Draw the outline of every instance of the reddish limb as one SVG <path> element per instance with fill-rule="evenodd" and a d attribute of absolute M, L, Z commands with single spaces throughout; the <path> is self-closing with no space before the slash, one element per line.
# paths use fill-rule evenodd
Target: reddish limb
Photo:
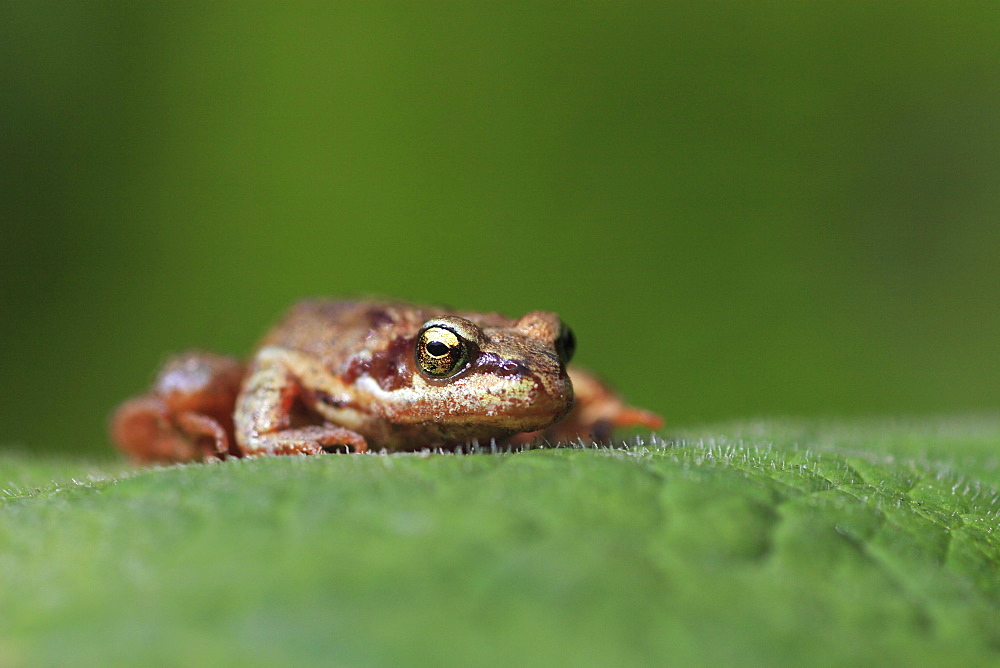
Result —
<path fill-rule="evenodd" d="M 112 436 L 119 448 L 133 460 L 142 463 L 158 461 L 163 462 L 197 461 L 222 456 L 228 452 L 228 437 L 221 425 L 210 417 L 190 412 L 172 414 L 162 398 L 150 395 L 125 401 L 116 411 L 112 418 L 111 425 Z"/>
<path fill-rule="evenodd" d="M 113 414 L 110 426 L 112 438 L 123 452 L 136 462 L 177 462 L 218 458 L 232 454 L 232 413 L 243 372 L 242 364 L 235 359 L 199 352 L 189 352 L 170 359 L 164 366 L 149 393 L 126 401 Z"/>
<path fill-rule="evenodd" d="M 661 417 L 649 411 L 627 405 L 620 396 L 605 383 L 589 372 L 572 366 L 568 368 L 574 391 L 574 405 L 570 412 L 560 421 L 545 430 L 515 435 L 510 442 L 517 444 L 526 444 L 542 438 L 551 443 L 571 441 L 581 438 L 603 442 L 611 437 L 615 429 L 640 427 L 655 429 L 662 427 L 663 421 Z"/>
<path fill-rule="evenodd" d="M 190 438 L 202 444 L 201 450 L 206 457 L 216 456 L 222 458 L 230 453 L 231 438 L 224 427 L 215 419 L 203 414 L 192 412 L 185 412 L 175 416 L 174 424 Z"/>

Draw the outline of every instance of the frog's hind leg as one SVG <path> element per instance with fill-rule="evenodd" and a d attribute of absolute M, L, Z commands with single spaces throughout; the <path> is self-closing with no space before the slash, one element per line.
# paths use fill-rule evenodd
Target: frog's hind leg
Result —
<path fill-rule="evenodd" d="M 137 462 L 177 462 L 196 461 L 219 458 L 228 454 L 230 439 L 224 428 L 213 418 L 189 411 L 174 415 L 163 398 L 152 396 L 143 396 L 125 402 L 116 411 L 111 420 L 111 435 L 121 451 Z"/>
<path fill-rule="evenodd" d="M 244 371 L 242 363 L 233 358 L 199 351 L 191 351 L 174 356 L 165 363 L 149 393 L 124 402 L 113 414 L 110 425 L 112 437 L 122 451 L 135 461 L 142 462 L 160 461 L 175 462 L 221 458 L 231 454 L 233 409 Z"/>
<path fill-rule="evenodd" d="M 197 444 L 203 459 L 222 458 L 230 454 L 230 447 L 231 439 L 226 429 L 215 419 L 207 415 L 194 412 L 185 412 L 176 416 L 174 421 L 178 428 Z"/>
<path fill-rule="evenodd" d="M 358 453 L 367 452 L 367 442 L 362 435 L 345 427 L 328 424 L 310 425 L 293 424 L 293 419 L 305 402 L 305 394 L 300 379 L 303 374 L 309 375 L 308 361 L 296 358 L 294 353 L 278 348 L 266 348 L 259 352 L 238 400 L 234 415 L 237 446 L 243 456 L 306 454 L 320 454 L 334 450 L 339 446 L 349 448 Z"/>
<path fill-rule="evenodd" d="M 568 366 L 568 370 L 573 386 L 575 398 L 573 408 L 562 420 L 542 431 L 514 435 L 508 441 L 509 445 L 522 446 L 541 440 L 551 443 L 572 442 L 581 438 L 593 442 L 605 442 L 611 439 L 615 429 L 626 428 L 640 428 L 659 429 L 664 424 L 661 417 L 649 411 L 628 405 L 617 392 L 593 374 L 578 367 Z"/>

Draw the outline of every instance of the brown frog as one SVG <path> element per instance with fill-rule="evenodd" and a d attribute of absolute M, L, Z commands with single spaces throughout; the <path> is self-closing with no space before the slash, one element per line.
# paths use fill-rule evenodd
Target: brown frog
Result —
<path fill-rule="evenodd" d="M 168 360 L 149 393 L 124 402 L 111 418 L 111 434 L 121 450 L 137 461 L 181 461 L 261 455 L 316 454 L 347 449 L 357 452 L 379 449 L 398 451 L 479 443 L 524 444 L 543 437 L 551 443 L 583 436 L 605 439 L 616 426 L 660 427 L 660 417 L 625 405 L 609 388 L 587 372 L 567 366 L 575 347 L 573 334 L 554 313 L 533 311 L 518 319 L 395 302 L 310 300 L 296 304 L 262 341 L 247 366 L 235 359 L 202 352 L 187 352 Z"/>

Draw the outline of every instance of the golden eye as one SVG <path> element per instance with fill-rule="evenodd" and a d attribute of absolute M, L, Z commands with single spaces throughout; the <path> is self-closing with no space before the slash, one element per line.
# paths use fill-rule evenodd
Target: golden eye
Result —
<path fill-rule="evenodd" d="M 442 326 L 434 325 L 426 328 L 418 336 L 415 349 L 415 358 L 417 365 L 422 372 L 434 378 L 444 378 L 452 375 L 462 369 L 468 358 L 467 342 L 455 332 Z"/>
<path fill-rule="evenodd" d="M 572 358 L 575 351 L 576 345 L 575 337 L 573 332 L 566 324 L 561 322 L 560 333 L 555 343 L 555 346 L 561 362 L 566 365 Z"/>

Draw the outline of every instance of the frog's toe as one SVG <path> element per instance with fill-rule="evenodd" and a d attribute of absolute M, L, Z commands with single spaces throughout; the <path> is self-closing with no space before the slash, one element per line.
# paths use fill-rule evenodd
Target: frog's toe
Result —
<path fill-rule="evenodd" d="M 367 443 L 363 436 L 351 430 L 341 427 L 329 425 L 325 426 L 310 426 L 283 430 L 252 438 L 243 449 L 247 456 L 264 455 L 324 454 L 345 448 L 357 453 L 363 453 L 368 451 Z"/>

